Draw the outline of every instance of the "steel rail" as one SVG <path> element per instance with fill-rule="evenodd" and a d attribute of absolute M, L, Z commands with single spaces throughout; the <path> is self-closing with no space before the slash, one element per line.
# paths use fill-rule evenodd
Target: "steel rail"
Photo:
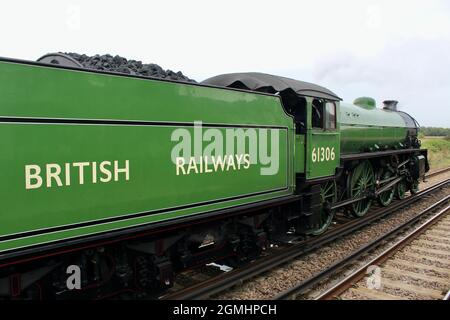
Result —
<path fill-rule="evenodd" d="M 449 171 L 450 171 L 450 167 L 446 167 L 448 168 L 445 168 L 431 172 L 427 174 L 426 174 L 425 178 L 429 178 L 446 172 Z"/>
<path fill-rule="evenodd" d="M 443 299 L 444 300 L 450 300 L 450 288 L 449 290 Z"/>
<path fill-rule="evenodd" d="M 311 277 L 295 286 L 281 293 L 274 298 L 276 300 L 282 300 L 291 299 L 305 292 L 328 277 L 341 270 L 346 266 L 355 261 L 363 255 L 377 247 L 391 237 L 397 234 L 406 228 L 417 222 L 419 220 L 425 215 L 438 208 L 450 202 L 450 194 L 439 201 L 422 211 L 417 215 L 411 218 L 402 224 L 396 227 L 390 231 L 356 250 L 356 251 L 333 264 L 324 270 Z"/>
<path fill-rule="evenodd" d="M 391 206 L 379 209 L 361 218 L 352 220 L 337 228 L 326 232 L 322 236 L 308 239 L 299 243 L 293 244 L 281 251 L 273 254 L 266 257 L 260 258 L 249 264 L 216 277 L 212 278 L 190 287 L 158 297 L 162 300 L 188 300 L 205 299 L 213 295 L 221 292 L 245 281 L 310 252 L 341 237 L 349 234 L 395 211 L 408 206 L 414 203 L 423 197 L 450 183 L 450 179 L 447 179 L 402 200 L 395 202 Z"/>
<path fill-rule="evenodd" d="M 379 265 L 389 259 L 395 253 L 402 249 L 428 229 L 435 224 L 450 211 L 450 204 L 431 218 L 387 249 L 370 261 L 346 277 L 338 283 L 319 295 L 315 300 L 330 300 L 346 291 L 350 287 L 366 276 L 367 267 L 374 265 Z M 445 198 L 448 199 L 450 195 Z"/>

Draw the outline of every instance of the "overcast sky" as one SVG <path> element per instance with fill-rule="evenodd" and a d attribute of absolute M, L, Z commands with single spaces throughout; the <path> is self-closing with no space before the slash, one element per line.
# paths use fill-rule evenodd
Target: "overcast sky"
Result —
<path fill-rule="evenodd" d="M 149 63 L 157 63 L 164 68 L 182 72 L 198 81 L 223 73 L 249 71 L 257 71 L 286 76 L 326 86 L 347 101 L 352 101 L 359 96 L 373 96 L 379 104 L 385 99 L 398 99 L 402 109 L 415 117 L 421 125 L 450 127 L 450 0 L 368 1 L 364 0 L 316 1 L 263 1 L 236 0 L 216 1 L 210 0 L 116 1 L 50 0 L 30 1 L 16 0 L 2 3 L 0 14 L 1 43 L 0 56 L 34 60 L 48 52 L 67 51 L 90 54 L 115 54 Z"/>

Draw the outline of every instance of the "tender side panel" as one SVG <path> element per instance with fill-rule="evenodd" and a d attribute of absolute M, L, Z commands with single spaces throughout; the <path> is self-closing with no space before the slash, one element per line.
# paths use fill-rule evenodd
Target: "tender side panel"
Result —
<path fill-rule="evenodd" d="M 0 63 L 0 136 L 2 177 L 0 184 L 2 207 L 0 214 L 0 251 L 161 221 L 265 200 L 292 194 L 293 161 L 292 156 L 294 148 L 292 120 L 284 114 L 276 98 L 239 92 L 144 80 L 71 71 L 13 65 Z M 172 161 L 173 150 L 184 140 L 180 137 L 190 137 L 184 141 L 203 152 L 209 148 L 212 158 L 190 164 L 189 154 L 182 166 Z M 249 153 L 256 146 L 258 159 L 248 162 L 241 156 Z M 223 137 L 224 150 L 213 150 L 214 137 Z M 166 109 L 171 109 L 178 123 L 172 125 Z M 225 147 L 232 140 L 236 141 L 231 150 Z M 194 121 L 202 121 L 202 128 L 193 126 Z M 249 143 L 252 132 L 256 138 L 253 144 Z M 17 76 L 24 77 L 22 87 Z M 247 141 L 242 149 L 239 141 Z M 18 69 L 18 75 L 9 68 Z"/>

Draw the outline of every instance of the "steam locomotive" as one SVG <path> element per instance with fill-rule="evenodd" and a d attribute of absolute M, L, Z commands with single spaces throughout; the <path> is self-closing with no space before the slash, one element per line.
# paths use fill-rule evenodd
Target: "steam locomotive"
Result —
<path fill-rule="evenodd" d="M 380 109 L 372 98 L 360 97 L 351 104 L 343 103 L 335 93 L 319 85 L 261 73 L 239 73 L 220 75 L 199 83 L 107 70 L 86 69 L 67 54 L 51 54 L 37 62 L 0 58 L 0 134 L 2 175 L 0 181 L 2 204 L 0 216 L 0 299 L 43 299 L 102 298 L 125 292 L 137 296 L 172 286 L 176 272 L 214 261 L 238 264 L 258 256 L 269 242 L 280 241 L 288 234 L 317 236 L 326 231 L 338 211 L 356 218 L 366 215 L 374 201 L 385 207 L 396 197 L 402 199 L 407 192 L 416 193 L 420 180 L 429 169 L 426 149 L 421 149 L 418 137 L 419 125 L 413 117 L 397 109 L 397 101 L 386 101 Z M 69 282 L 78 271 L 79 278 L 72 287 Z"/>

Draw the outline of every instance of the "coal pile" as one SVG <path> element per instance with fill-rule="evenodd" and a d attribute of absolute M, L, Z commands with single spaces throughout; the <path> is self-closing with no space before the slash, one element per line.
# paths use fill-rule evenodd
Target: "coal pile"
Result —
<path fill-rule="evenodd" d="M 171 80 L 196 83 L 196 81 L 185 76 L 181 71 L 175 72 L 171 70 L 165 70 L 157 64 L 145 64 L 140 61 L 132 60 L 127 60 L 127 59 L 117 55 L 113 56 L 109 54 L 102 55 L 88 56 L 84 54 L 70 53 L 64 53 L 80 63 L 85 68 L 89 69 L 109 71 L 127 74 L 166 79 Z"/>

